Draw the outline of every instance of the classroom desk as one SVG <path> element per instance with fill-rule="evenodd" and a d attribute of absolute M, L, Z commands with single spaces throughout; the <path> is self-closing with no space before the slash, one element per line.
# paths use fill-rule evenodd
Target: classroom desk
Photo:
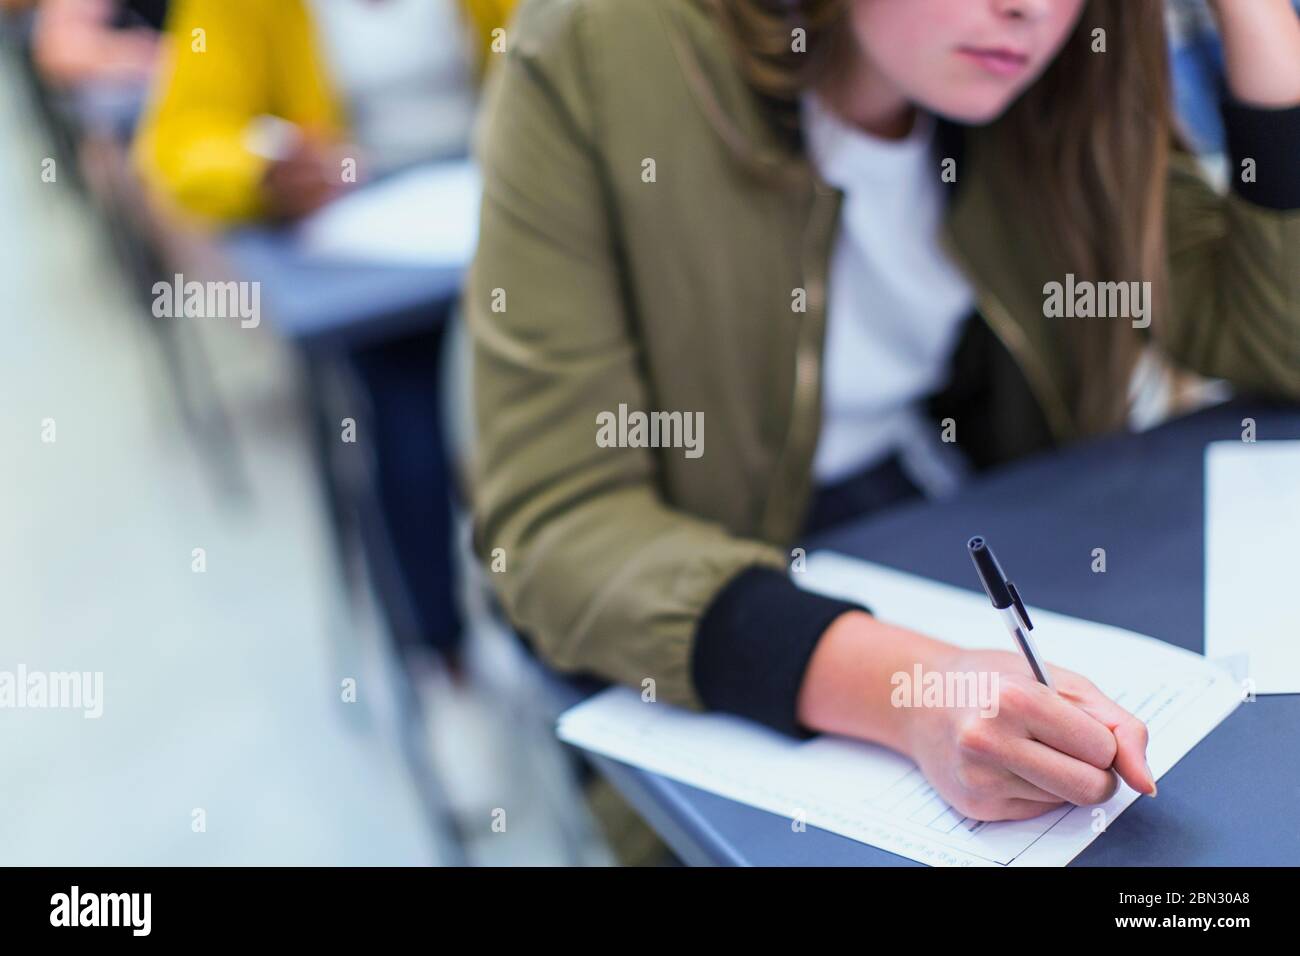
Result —
<path fill-rule="evenodd" d="M 460 268 L 440 268 L 325 261 L 304 256 L 291 229 L 260 227 L 235 231 L 222 240 L 222 250 L 235 276 L 262 282 L 262 307 L 277 333 L 308 348 L 367 345 L 433 329 L 444 320 L 459 293 L 464 270 Z"/>
<path fill-rule="evenodd" d="M 1259 440 L 1300 438 L 1300 409 L 1237 402 L 1186 417 L 1139 436 L 1119 436 L 1027 461 L 977 481 L 946 502 L 916 504 L 840 529 L 808 543 L 809 549 L 828 548 L 977 591 L 964 543 L 973 533 L 988 535 L 1032 603 L 1056 611 L 1128 628 L 1198 652 L 1204 649 L 1203 448 L 1210 440 L 1240 440 L 1242 417 L 1256 418 Z M 1300 694 L 1246 701 L 1161 779 L 1158 798 L 1140 798 L 1071 864 L 1097 866 L 1300 865 L 1300 831 L 1295 812 L 1300 803 Z M 709 865 L 921 865 L 878 849 L 814 827 L 794 834 L 788 820 L 596 755 L 592 760 L 687 863 Z M 1092 549 L 1106 548 L 1107 573 L 1091 573 Z"/>

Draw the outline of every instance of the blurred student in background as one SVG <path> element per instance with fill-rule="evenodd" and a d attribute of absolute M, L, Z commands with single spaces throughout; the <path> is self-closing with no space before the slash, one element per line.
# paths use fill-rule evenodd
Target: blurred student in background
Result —
<path fill-rule="evenodd" d="M 215 223 L 301 217 L 343 190 L 342 158 L 356 158 L 361 176 L 380 175 L 412 164 L 465 154 L 475 109 L 477 79 L 488 64 L 492 29 L 504 26 L 510 0 L 345 0 L 178 0 L 168 30 L 176 44 L 136 151 L 145 178 L 189 212 Z"/>
<path fill-rule="evenodd" d="M 417 164 L 466 155 L 479 82 L 489 63 L 494 30 L 505 26 L 510 0 L 176 0 L 167 26 L 172 48 L 135 147 L 137 164 L 148 185 L 187 215 L 213 226 L 297 220 L 348 189 L 344 160 L 355 161 L 357 178 L 363 181 Z M 423 633 L 414 637 L 437 647 L 455 670 L 461 630 L 453 580 L 451 487 L 435 380 L 443 335 L 437 333 L 355 351 L 350 358 L 367 390 L 376 421 L 380 492 L 403 575 Z"/>
<path fill-rule="evenodd" d="M 481 153 L 485 190 L 479 249 L 465 293 L 475 350 L 476 544 L 485 561 L 504 553 L 509 571 L 491 576 L 514 623 L 552 664 L 644 688 L 653 679 L 657 700 L 736 713 L 791 734 L 822 730 L 879 742 L 911 756 L 949 803 L 978 820 L 1029 818 L 1063 802 L 1101 803 L 1115 790 L 1111 766 L 1136 790 L 1154 794 L 1143 725 L 1080 676 L 1057 670 L 1058 697 L 1033 682 L 1016 654 L 965 651 L 875 618 L 865 608 L 800 590 L 786 574 L 792 548 L 813 532 L 956 485 L 965 473 L 1125 426 L 1134 364 L 1149 345 L 1182 367 L 1261 392 L 1300 400 L 1300 22 L 1289 0 L 1217 0 L 1230 96 L 1223 115 L 1236 170 L 1230 195 L 1216 195 L 1174 136 L 1162 3 L 1125 0 L 526 0 L 486 110 Z M 938 672 L 1001 671 L 1004 692 L 998 716 L 983 721 L 967 710 L 891 708 L 891 675 L 920 665 Z M 1045 293 L 1065 281 L 1137 283 L 1131 306 L 1109 317 L 1053 317 Z M 669 435 L 609 426 L 655 411 L 679 416 Z M 693 442 L 684 422 L 707 424 Z"/>
<path fill-rule="evenodd" d="M 57 88 L 70 88 L 87 83 L 127 86 L 143 85 L 150 80 L 160 55 L 160 35 L 166 14 L 167 0 L 42 0 L 38 7 L 31 40 L 33 59 L 43 78 Z"/>

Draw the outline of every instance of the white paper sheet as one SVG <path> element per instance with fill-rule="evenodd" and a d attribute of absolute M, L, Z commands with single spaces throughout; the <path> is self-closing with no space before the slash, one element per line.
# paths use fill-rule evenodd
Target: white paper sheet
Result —
<path fill-rule="evenodd" d="M 477 241 L 481 178 L 476 166 L 467 160 L 422 166 L 360 188 L 323 207 L 300 225 L 297 238 L 303 253 L 313 259 L 424 267 L 465 267 L 470 261 Z"/>
<path fill-rule="evenodd" d="M 1256 694 L 1300 693 L 1300 558 L 1300 441 L 1226 442 L 1208 444 L 1205 457 L 1206 656 L 1212 658 L 1242 658 Z"/>
<path fill-rule="evenodd" d="M 909 760 L 880 746 L 828 736 L 800 742 L 732 716 L 692 713 L 660 703 L 644 703 L 632 688 L 611 688 L 561 715 L 557 732 L 567 742 L 722 795 L 932 865 L 1066 865 L 1139 795 L 1125 785 L 1102 807 L 1066 807 L 1031 820 L 988 824 L 966 819 L 946 805 Z M 1151 738 L 1147 757 L 1158 779 L 1239 704 L 1241 690 L 1229 674 L 1198 655 L 1132 632 L 1031 608 L 1039 648 L 1050 661 L 1084 674 L 1148 724 Z M 915 628 L 962 646 L 1011 649 L 1010 640 L 985 596 L 823 551 L 809 557 L 806 571 L 793 577 L 803 587 L 864 601 L 880 618 Z"/>

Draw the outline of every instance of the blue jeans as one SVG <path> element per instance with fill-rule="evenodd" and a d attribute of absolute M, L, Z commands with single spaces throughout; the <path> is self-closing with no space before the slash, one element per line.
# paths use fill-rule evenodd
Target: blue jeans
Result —
<path fill-rule="evenodd" d="M 454 505 L 456 493 L 444 431 L 438 374 L 444 322 L 434 331 L 369 347 L 354 349 L 349 358 L 369 397 L 374 420 L 357 426 L 368 427 L 376 461 L 379 504 L 397 562 L 397 573 L 414 615 L 417 634 L 397 634 L 399 640 L 427 644 L 448 658 L 454 658 L 461 644 L 462 621 L 457 599 L 454 566 Z"/>

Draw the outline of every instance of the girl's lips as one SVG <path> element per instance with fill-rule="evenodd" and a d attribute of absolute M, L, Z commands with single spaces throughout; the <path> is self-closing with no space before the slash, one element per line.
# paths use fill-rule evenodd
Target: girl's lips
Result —
<path fill-rule="evenodd" d="M 957 52 L 961 55 L 990 73 L 1002 77 L 1016 77 L 1027 69 L 1030 61 L 1027 54 L 1004 48 L 986 48 L 960 47 Z"/>

